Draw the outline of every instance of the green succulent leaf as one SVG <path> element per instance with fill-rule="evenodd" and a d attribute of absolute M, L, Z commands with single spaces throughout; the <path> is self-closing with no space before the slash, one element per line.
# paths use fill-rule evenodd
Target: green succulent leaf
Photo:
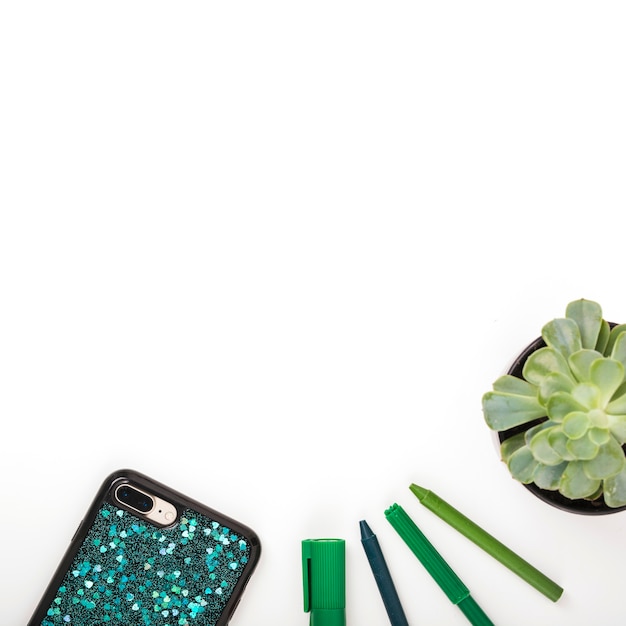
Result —
<path fill-rule="evenodd" d="M 567 445 L 570 440 L 562 430 L 556 429 L 550 433 L 549 441 L 554 450 L 566 461 L 575 461 L 576 457 L 568 450 Z"/>
<path fill-rule="evenodd" d="M 619 332 L 615 337 L 614 341 L 611 347 L 610 357 L 618 361 L 623 364 L 622 365 L 626 366 L 626 325 L 622 325 L 614 328 L 622 328 Z"/>
<path fill-rule="evenodd" d="M 511 455 L 508 461 L 508 468 L 513 477 L 520 482 L 527 484 L 533 481 L 533 474 L 538 466 L 538 462 L 533 456 L 531 451 L 525 445 Z"/>
<path fill-rule="evenodd" d="M 514 427 L 544 416 L 546 412 L 535 397 L 497 392 L 498 391 L 492 391 L 484 394 L 482 402 L 484 417 L 487 424 L 491 429 L 499 431 Z"/>
<path fill-rule="evenodd" d="M 576 382 L 570 377 L 558 372 L 554 372 L 544 377 L 539 385 L 537 397 L 540 403 L 545 406 L 550 396 L 559 391 L 567 392 L 571 392 Z"/>
<path fill-rule="evenodd" d="M 625 468 L 617 474 L 604 480 L 604 500 L 607 505 L 614 508 L 626 505 L 626 468 Z"/>
<path fill-rule="evenodd" d="M 600 480 L 589 478 L 584 470 L 582 461 L 569 462 L 562 475 L 559 485 L 559 491 L 566 497 L 573 499 L 585 498 L 590 496 L 596 492 L 601 484 Z"/>
<path fill-rule="evenodd" d="M 519 449 L 525 445 L 525 433 L 523 432 L 515 435 L 509 438 L 504 440 L 500 445 L 500 450 L 501 460 L 508 464 L 510 457 Z"/>
<path fill-rule="evenodd" d="M 595 500 L 601 496 L 603 492 L 603 481 L 601 481 L 600 484 L 599 488 L 592 494 L 585 499 L 592 501 Z"/>
<path fill-rule="evenodd" d="M 623 445 L 626 441 L 626 414 L 616 415 L 608 414 L 609 427 L 609 431 L 618 442 L 619 444 Z"/>
<path fill-rule="evenodd" d="M 571 354 L 583 348 L 580 330 L 577 324 L 574 320 L 566 318 L 558 318 L 547 323 L 543 328 L 541 333 L 542 337 L 548 346 L 556 350 L 567 358 Z M 595 340 L 594 345 L 589 347 L 595 347 Z"/>
<path fill-rule="evenodd" d="M 604 479 L 617 474 L 622 471 L 626 462 L 625 456 L 621 446 L 612 436 L 607 443 L 600 447 L 595 457 L 590 460 L 584 461 L 583 466 L 586 473 L 591 479 Z"/>
<path fill-rule="evenodd" d="M 568 304 L 566 308 L 566 318 L 571 319 L 576 325 L 579 330 L 582 343 L 582 347 L 592 349 L 596 346 L 602 323 L 602 311 L 600 305 L 596 302 L 584 299 L 579 299 Z"/>
<path fill-rule="evenodd" d="M 588 434 L 589 438 L 595 443 L 599 446 L 606 444 L 609 440 L 611 436 L 611 432 L 605 428 L 594 428 L 589 428 Z"/>
<path fill-rule="evenodd" d="M 614 394 L 612 400 L 614 400 L 626 394 L 626 381 L 620 385 Z"/>
<path fill-rule="evenodd" d="M 561 464 L 549 466 L 539 464 L 533 475 L 533 481 L 539 488 L 550 490 L 557 490 L 563 473 L 569 463 L 563 461 Z"/>
<path fill-rule="evenodd" d="M 603 408 L 609 403 L 612 397 L 624 380 L 625 369 L 621 362 L 610 358 L 602 358 L 593 362 L 590 367 L 591 382 L 595 384 L 600 391 L 599 403 Z"/>
<path fill-rule="evenodd" d="M 521 395 L 535 397 L 537 396 L 537 387 L 526 380 L 507 374 L 498 378 L 493 384 L 494 391 L 499 391 L 505 393 L 517 395 Z"/>
<path fill-rule="evenodd" d="M 590 368 L 592 363 L 599 358 L 604 356 L 596 350 L 584 349 L 571 354 L 568 360 L 569 366 L 577 381 L 582 382 L 589 382 L 591 379 Z"/>
<path fill-rule="evenodd" d="M 564 418 L 562 425 L 562 429 L 569 439 L 575 440 L 586 434 L 590 426 L 589 418 L 586 412 L 580 411 L 573 411 Z"/>
<path fill-rule="evenodd" d="M 525 445 L 525 433 L 523 432 L 508 438 L 501 442 L 500 449 L 501 460 L 508 464 L 510 457 L 519 449 Z"/>
<path fill-rule="evenodd" d="M 610 356 L 613 358 L 617 358 L 613 354 L 614 346 L 617 339 L 626 329 L 626 324 L 620 324 L 613 327 L 610 331 L 609 337 L 604 352 L 605 356 Z"/>
<path fill-rule="evenodd" d="M 566 445 L 568 451 L 578 460 L 592 460 L 599 454 L 600 447 L 587 436 L 584 436 L 578 439 L 570 439 Z"/>
<path fill-rule="evenodd" d="M 551 429 L 556 423 L 547 420 L 528 429 L 523 433 L 524 435 L 525 444 L 529 445 L 533 437 L 540 432 L 547 429 Z"/>
<path fill-rule="evenodd" d="M 559 372 L 566 376 L 571 377 L 571 373 L 565 357 L 559 352 L 553 348 L 549 347 L 543 347 L 531 354 L 526 361 L 522 372 L 525 379 L 531 383 L 539 386 L 544 377 L 554 372 Z"/>
<path fill-rule="evenodd" d="M 605 405 L 601 405 L 601 391 L 595 384 L 589 383 L 578 383 L 572 391 L 571 396 L 573 400 L 577 402 L 588 410 L 596 408 L 600 408 Z"/>
<path fill-rule="evenodd" d="M 549 439 L 550 433 L 554 428 L 558 428 L 558 426 L 553 426 L 548 428 L 543 429 L 533 436 L 530 441 L 529 447 L 535 459 L 539 461 L 542 465 L 551 466 L 557 465 L 563 462 L 563 458 L 558 453 L 550 444 Z"/>
<path fill-rule="evenodd" d="M 621 387 L 621 385 L 614 397 L 608 404 L 606 408 L 607 413 L 614 414 L 626 414 L 626 392 L 619 394 Z"/>
<path fill-rule="evenodd" d="M 586 412 L 586 407 L 574 399 L 570 393 L 562 392 L 555 392 L 549 399 L 546 406 L 548 417 L 555 422 L 562 422 L 569 413 L 576 411 Z"/>
<path fill-rule="evenodd" d="M 611 328 L 607 321 L 603 319 L 601 323 L 600 331 L 596 345 L 595 349 L 607 357 L 610 353 L 607 349 L 608 342 L 610 337 Z"/>

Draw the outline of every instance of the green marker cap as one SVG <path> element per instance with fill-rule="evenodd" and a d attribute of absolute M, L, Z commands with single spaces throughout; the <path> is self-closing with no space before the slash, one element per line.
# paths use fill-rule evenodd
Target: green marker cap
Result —
<path fill-rule="evenodd" d="M 310 612 L 310 626 L 345 626 L 346 621 L 345 612 L 345 539 L 308 539 L 302 541 L 302 560 L 304 603 L 304 612 Z"/>

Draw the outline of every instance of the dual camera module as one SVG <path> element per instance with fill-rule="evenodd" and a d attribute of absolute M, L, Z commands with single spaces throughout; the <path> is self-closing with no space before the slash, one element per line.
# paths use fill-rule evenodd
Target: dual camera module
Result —
<path fill-rule="evenodd" d="M 154 505 L 154 501 L 151 496 L 134 488 L 128 484 L 123 484 L 116 489 L 115 494 L 118 501 L 141 513 L 147 513 L 153 509 Z"/>
<path fill-rule="evenodd" d="M 158 525 L 163 527 L 171 525 L 175 522 L 178 516 L 178 512 L 175 506 L 171 503 L 153 494 L 152 495 L 144 491 L 139 489 L 128 483 L 124 482 L 117 487 L 113 493 L 115 500 L 125 508 L 140 514 L 143 517 Z"/>

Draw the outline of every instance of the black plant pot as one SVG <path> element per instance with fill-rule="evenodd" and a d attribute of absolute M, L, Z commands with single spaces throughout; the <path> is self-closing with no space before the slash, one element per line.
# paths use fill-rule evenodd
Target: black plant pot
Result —
<path fill-rule="evenodd" d="M 567 498 L 557 491 L 545 490 L 533 483 L 523 485 L 536 496 L 545 502 L 561 510 L 586 515 L 599 515 L 615 513 L 626 509 L 626 506 L 618 507 L 609 507 L 602 496 L 594 500 L 578 499 L 574 500 Z M 516 358 L 507 373 L 521 379 L 524 365 L 528 357 L 537 350 L 547 345 L 541 337 L 527 346 L 523 352 Z M 519 426 L 497 433 L 500 443 L 507 439 L 536 425 L 546 420 L 548 417 L 537 419 Z"/>

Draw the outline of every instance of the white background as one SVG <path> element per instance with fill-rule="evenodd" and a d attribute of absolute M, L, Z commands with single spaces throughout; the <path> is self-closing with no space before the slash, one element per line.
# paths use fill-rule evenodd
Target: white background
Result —
<path fill-rule="evenodd" d="M 331 535 L 347 539 L 347 618 L 350 626 L 380 626 L 388 620 L 359 541 L 358 522 L 365 517 L 379 537 L 411 625 L 467 624 L 383 518 L 387 506 L 398 501 L 441 551 L 495 624 L 568 626 L 623 623 L 626 513 L 595 519 L 567 514 L 543 504 L 508 476 L 481 416 L 481 396 L 521 349 L 574 298 L 595 299 L 611 321 L 624 321 L 626 113 L 626 11 L 621 3 L 541 2 L 193 2 L 5 2 L 0 8 L 0 379 L 2 513 L 0 587 L 3 625 L 24 625 L 100 482 L 112 470 L 129 465 L 254 527 L 263 541 L 263 558 L 232 621 L 233 626 L 307 625 L 302 606 L 300 540 Z M 407 488 L 412 481 L 433 489 L 565 587 L 564 597 L 555 605 L 421 507 Z"/>

